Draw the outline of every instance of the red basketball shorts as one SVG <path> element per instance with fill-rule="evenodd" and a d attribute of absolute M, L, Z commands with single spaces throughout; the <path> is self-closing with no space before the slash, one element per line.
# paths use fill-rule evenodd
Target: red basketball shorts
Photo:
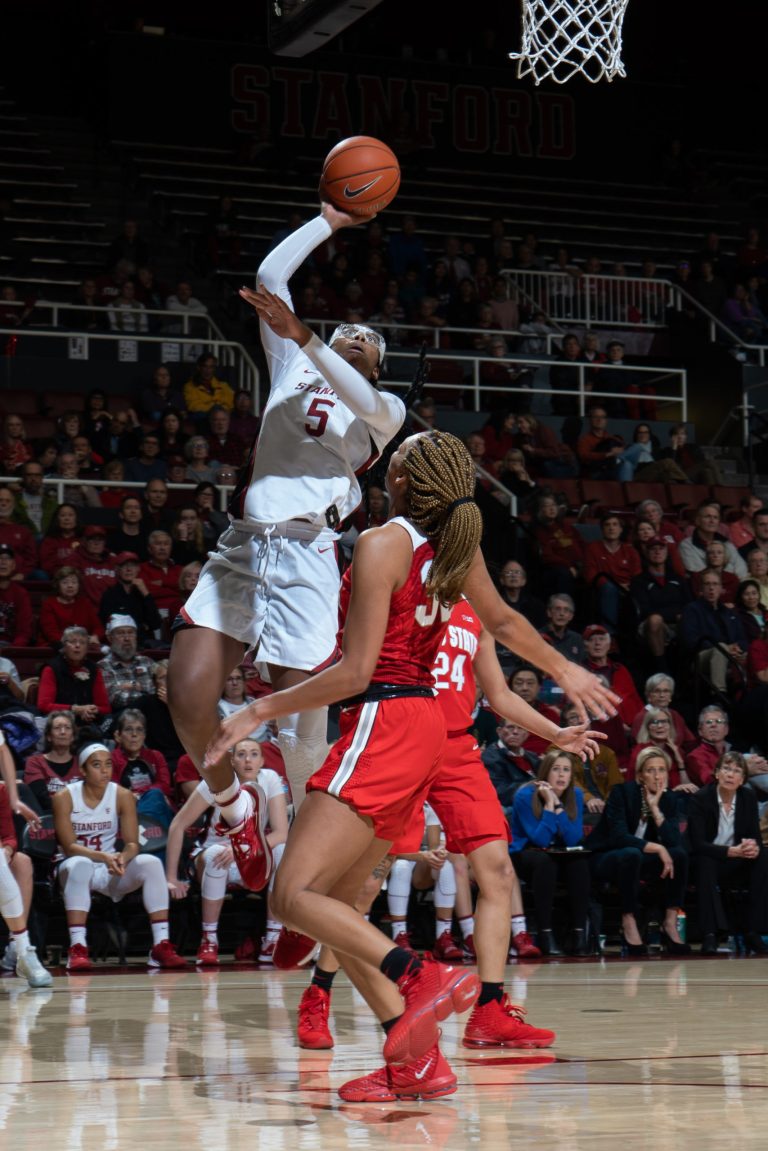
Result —
<path fill-rule="evenodd" d="M 438 771 L 429 789 L 427 798 L 441 822 L 446 838 L 446 846 L 449 851 L 466 855 L 480 846 L 499 839 L 509 842 L 511 838 L 510 830 L 498 797 L 485 767 L 481 760 L 477 742 L 471 734 L 450 735 L 446 740 Z"/>
<path fill-rule="evenodd" d="M 321 768 L 308 780 L 307 791 L 324 791 L 346 803 L 361 816 L 371 819 L 377 838 L 389 842 L 399 839 L 413 828 L 423 826 L 422 807 L 439 765 L 445 741 L 445 723 L 442 710 L 436 700 L 423 697 L 403 697 L 367 703 L 342 711 L 340 724 L 341 734 Z"/>

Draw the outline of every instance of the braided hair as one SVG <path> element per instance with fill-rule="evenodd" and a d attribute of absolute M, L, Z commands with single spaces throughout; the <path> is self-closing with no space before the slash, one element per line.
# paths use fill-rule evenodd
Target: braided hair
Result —
<path fill-rule="evenodd" d="M 454 603 L 459 599 L 465 578 L 481 538 L 482 522 L 480 511 L 473 497 L 476 482 L 474 464 L 463 442 L 449 433 L 433 430 L 419 437 L 403 459 L 403 466 L 409 480 L 408 517 L 425 535 L 436 543 L 435 556 L 426 587 L 428 594 L 437 596 L 442 603 Z"/>

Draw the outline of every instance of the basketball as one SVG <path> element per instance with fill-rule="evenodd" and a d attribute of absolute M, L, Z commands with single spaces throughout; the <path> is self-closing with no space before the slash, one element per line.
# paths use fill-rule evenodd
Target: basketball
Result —
<path fill-rule="evenodd" d="M 397 158 L 389 147 L 380 140 L 365 136 L 357 136 L 343 140 L 331 150 L 325 160 L 319 187 L 321 199 L 328 201 L 339 209 L 356 215 L 371 216 L 388 206 L 397 193 L 400 183 L 400 170 Z"/>

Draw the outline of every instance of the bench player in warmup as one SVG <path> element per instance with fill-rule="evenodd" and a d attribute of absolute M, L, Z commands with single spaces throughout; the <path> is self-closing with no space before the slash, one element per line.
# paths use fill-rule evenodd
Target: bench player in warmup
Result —
<path fill-rule="evenodd" d="M 337 651 L 339 572 L 336 551 L 337 525 L 355 509 L 362 498 L 357 476 L 374 463 L 405 420 L 403 401 L 376 388 L 386 347 L 382 336 L 365 326 L 340 324 L 326 346 L 290 308 L 289 278 L 313 250 L 339 229 L 362 221 L 323 203 L 320 215 L 295 231 L 266 257 L 259 270 L 259 291 L 241 289 L 241 296 L 256 309 L 270 376 L 270 393 L 244 482 L 233 492 L 230 527 L 223 533 L 181 615 L 173 642 L 168 678 L 169 702 L 176 730 L 198 768 L 218 722 L 216 707 L 230 669 L 242 663 L 244 648 L 257 649 L 258 660 L 276 691 L 299 683 L 332 661 Z M 296 809 L 302 804 L 307 780 L 327 756 L 327 708 L 319 707 L 281 716 L 278 737 Z M 227 756 L 228 782 L 214 797 L 228 826 L 244 880 L 255 889 L 266 884 L 265 844 L 257 822 L 250 821 L 251 799 L 237 785 Z"/>
<path fill-rule="evenodd" d="M 341 736 L 308 784 L 308 793 L 291 830 L 273 894 L 276 915 L 296 931 L 331 948 L 378 1017 L 385 1032 L 385 1067 L 369 1082 L 349 1084 L 340 1091 L 344 1099 L 435 1097 L 455 1091 L 456 1079 L 438 1048 L 438 1021 L 473 1004 L 481 990 L 476 977 L 465 969 L 423 961 L 393 943 L 353 909 L 359 890 L 405 827 L 414 828 L 439 769 L 445 741 L 445 721 L 433 689 L 432 669 L 447 623 L 445 606 L 456 602 L 464 588 L 498 638 L 527 656 L 538 647 L 536 632 L 518 628 L 518 616 L 504 606 L 492 585 L 480 553 L 481 517 L 473 498 L 475 469 L 463 443 L 447 433 L 432 432 L 407 438 L 390 459 L 386 480 L 394 519 L 361 535 L 342 585 L 343 646 L 340 661 L 305 682 L 254 702 L 221 724 L 205 755 L 213 791 L 225 775 L 221 762 L 229 746 L 258 723 L 285 713 L 324 706 L 334 700 L 342 700 Z M 583 694 L 600 715 L 612 698 L 577 675 Z M 551 653 L 545 662 L 564 683 L 568 677 L 565 661 Z M 582 726 L 578 735 L 591 739 Z"/>
<path fill-rule="evenodd" d="M 187 967 L 186 961 L 177 953 L 168 935 L 169 894 L 162 864 L 156 856 L 139 853 L 139 835 L 136 801 L 131 792 L 112 781 L 112 760 L 109 748 L 98 742 L 91 742 L 78 751 L 78 762 L 82 779 L 54 794 L 52 806 L 56 837 L 65 857 L 58 869 L 58 880 L 62 889 L 70 938 L 67 966 L 69 972 L 89 970 L 91 966 L 86 940 L 86 925 L 93 892 L 101 893 L 118 902 L 129 893 L 140 889 L 152 932 L 152 947 L 147 961 L 150 968 L 178 969 Z M 122 841 L 122 849 L 117 850 L 118 835 Z"/>
<path fill-rule="evenodd" d="M 522 896 L 508 850 L 509 828 L 496 793 L 480 757 L 480 750 L 470 730 L 479 683 L 493 711 L 571 752 L 583 755 L 598 749 L 581 728 L 559 728 L 509 690 L 495 651 L 494 641 L 466 599 L 455 604 L 432 671 L 439 702 L 446 720 L 447 736 L 437 776 L 428 793 L 428 801 L 443 828 L 449 852 L 466 856 L 479 888 L 473 935 L 482 992 L 465 1030 L 465 1047 L 546 1047 L 554 1041 L 556 1035 L 550 1030 L 535 1028 L 523 1021 L 524 1009 L 509 1002 L 503 990 L 504 975 L 510 944 L 510 920 L 513 950 L 525 959 L 540 956 L 524 929 Z M 324 1049 L 334 1046 L 328 1023 L 332 982 L 339 965 L 327 948 L 322 948 L 311 983 L 299 1004 L 298 1040 L 301 1047 Z M 409 850 L 407 838 L 392 847 L 391 855 L 400 855 Z M 375 1094 L 376 1082 L 365 1088 Z M 407 946 L 407 939 L 394 941 Z"/>

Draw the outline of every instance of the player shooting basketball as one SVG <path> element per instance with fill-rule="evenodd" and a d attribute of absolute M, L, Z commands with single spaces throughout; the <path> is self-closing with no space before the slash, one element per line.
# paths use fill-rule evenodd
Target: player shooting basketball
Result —
<path fill-rule="evenodd" d="M 339 574 L 335 547 L 338 524 L 356 508 L 362 496 L 356 475 L 372 465 L 405 420 L 403 401 L 376 388 L 385 349 L 384 339 L 366 326 L 340 325 L 327 346 L 292 313 L 288 281 L 308 255 L 338 229 L 364 221 L 323 203 L 320 215 L 291 234 L 261 263 L 258 292 L 243 288 L 240 295 L 257 310 L 270 376 L 270 393 L 244 481 L 234 493 L 230 509 L 232 521 L 202 572 L 197 588 L 184 607 L 182 622 L 175 635 L 169 670 L 169 701 L 179 736 L 197 765 L 217 724 L 216 704 L 227 675 L 242 660 L 243 646 L 258 649 L 258 657 L 277 691 L 296 684 L 332 660 L 336 651 Z M 322 763 L 326 754 L 326 710 L 282 717 L 278 735 L 296 808 L 301 804 L 307 779 Z M 245 799 L 223 809 L 226 820 L 237 826 L 248 813 Z"/>

